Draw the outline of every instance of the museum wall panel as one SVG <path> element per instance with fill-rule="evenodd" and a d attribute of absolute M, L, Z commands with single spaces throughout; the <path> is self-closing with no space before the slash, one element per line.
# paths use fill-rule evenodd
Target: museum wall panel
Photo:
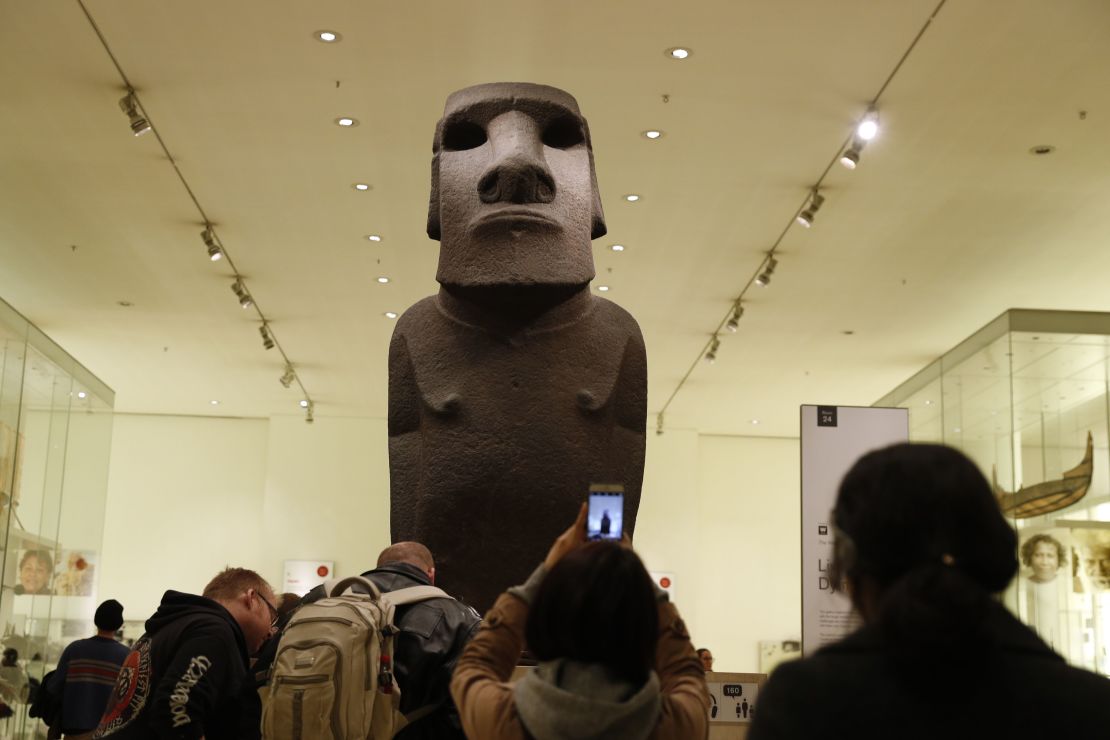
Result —
<path fill-rule="evenodd" d="M 166 588 L 199 593 L 210 577 L 227 564 L 258 565 L 264 533 L 260 525 L 266 477 L 268 428 L 267 420 L 121 414 L 115 416 L 109 474 L 100 589 L 103 598 L 116 598 L 124 605 L 126 620 L 144 619 L 152 613 Z"/>
<path fill-rule="evenodd" d="M 374 566 L 377 554 L 389 544 L 389 483 L 386 423 L 380 419 L 318 418 L 309 426 L 299 417 L 274 417 L 270 420 L 269 447 L 264 508 L 258 521 L 264 533 L 260 571 L 277 588 L 281 588 L 283 562 L 288 559 L 334 560 L 338 574 L 356 574 Z"/>
<path fill-rule="evenodd" d="M 718 436 L 702 436 L 699 441 L 700 499 L 700 525 L 692 540 L 699 543 L 700 557 L 694 607 L 698 628 L 697 641 L 713 647 L 717 671 L 759 672 L 760 641 L 798 640 L 800 636 L 800 479 L 799 444 L 797 439 Z"/>

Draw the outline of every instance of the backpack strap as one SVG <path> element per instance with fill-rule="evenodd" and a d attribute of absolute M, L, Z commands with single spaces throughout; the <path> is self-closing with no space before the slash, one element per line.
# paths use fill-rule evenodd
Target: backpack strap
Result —
<path fill-rule="evenodd" d="M 370 580 L 361 576 L 351 576 L 341 579 L 330 579 L 324 583 L 324 589 L 327 597 L 331 597 L 340 596 L 352 586 L 357 584 L 363 586 L 372 599 L 376 601 L 380 599 L 381 595 L 380 589 Z"/>
<path fill-rule="evenodd" d="M 420 602 L 435 598 L 451 598 L 445 591 L 433 586 L 421 585 L 390 591 L 381 595 L 395 606 L 398 606 Z"/>

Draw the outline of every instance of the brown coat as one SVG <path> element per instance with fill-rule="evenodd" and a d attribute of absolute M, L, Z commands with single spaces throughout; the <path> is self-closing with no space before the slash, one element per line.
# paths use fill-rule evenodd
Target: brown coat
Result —
<path fill-rule="evenodd" d="M 529 740 L 530 736 L 522 724 L 514 703 L 513 687 L 508 681 L 520 656 L 528 607 L 524 600 L 505 592 L 487 614 L 477 635 L 468 645 L 458 662 L 451 683 L 451 693 L 457 706 L 467 736 L 476 740 Z M 659 677 L 661 706 L 657 727 L 650 737 L 654 740 L 699 740 L 708 736 L 709 696 L 703 669 L 691 643 L 685 625 L 674 606 L 667 601 L 659 604 L 659 631 L 655 670 Z"/>

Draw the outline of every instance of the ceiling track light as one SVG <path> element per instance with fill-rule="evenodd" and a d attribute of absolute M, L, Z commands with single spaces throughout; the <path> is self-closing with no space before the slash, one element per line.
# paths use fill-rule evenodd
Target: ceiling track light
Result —
<path fill-rule="evenodd" d="M 264 347 L 267 351 L 275 347 L 275 342 L 268 328 L 268 324 L 264 322 L 259 328 L 260 333 Z"/>
<path fill-rule="evenodd" d="M 306 423 L 311 424 L 314 422 L 314 403 L 310 400 L 306 402 L 302 402 L 302 404 L 305 409 L 305 419 Z"/>
<path fill-rule="evenodd" d="M 287 364 L 283 374 L 279 379 L 279 381 L 284 388 L 289 388 L 296 378 L 296 374 L 291 365 Z"/>
<path fill-rule="evenodd" d="M 730 333 L 737 333 L 739 322 L 744 312 L 743 306 L 738 301 L 734 306 L 732 315 L 726 324 L 726 327 Z"/>
<path fill-rule="evenodd" d="M 134 136 L 139 136 L 152 130 L 151 125 L 145 116 L 140 113 L 137 99 L 133 90 L 129 89 L 127 95 L 120 99 L 119 104 L 122 111 L 129 117 L 130 127 Z"/>
<path fill-rule="evenodd" d="M 216 241 L 214 232 L 211 224 L 206 224 L 204 229 L 201 233 L 202 239 L 206 245 L 208 256 L 211 261 L 219 261 L 223 255 L 222 249 Z"/>
<path fill-rule="evenodd" d="M 775 269 L 777 266 L 777 259 L 773 256 L 769 256 L 764 269 L 755 280 L 756 284 L 762 287 L 766 287 L 770 282 Z"/>
<path fill-rule="evenodd" d="M 842 154 L 839 160 L 841 165 L 850 170 L 855 170 L 859 163 L 861 152 L 866 142 L 857 137 L 853 137 L 851 144 Z"/>
<path fill-rule="evenodd" d="M 715 363 L 720 345 L 720 339 L 715 335 L 705 355 L 705 360 L 711 364 Z"/>
<path fill-rule="evenodd" d="M 239 301 L 240 306 L 245 309 L 250 307 L 253 305 L 253 301 L 249 293 L 239 279 L 238 279 L 233 282 L 232 289 Z"/>
<path fill-rule="evenodd" d="M 856 132 L 856 136 L 863 141 L 869 141 L 875 138 L 879 131 L 879 117 L 877 109 L 873 106 L 870 106 L 857 126 Z"/>
<path fill-rule="evenodd" d="M 664 432 L 664 413 L 660 412 L 657 416 L 657 423 L 656 434 L 661 436 Z"/>
<path fill-rule="evenodd" d="M 806 228 L 810 228 L 814 221 L 817 213 L 820 209 L 825 199 L 815 188 L 812 192 L 808 206 L 796 217 L 797 223 Z"/>

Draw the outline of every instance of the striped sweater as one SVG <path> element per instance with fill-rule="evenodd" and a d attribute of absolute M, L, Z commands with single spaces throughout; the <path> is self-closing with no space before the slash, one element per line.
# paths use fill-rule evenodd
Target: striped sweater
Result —
<path fill-rule="evenodd" d="M 114 639 L 95 636 L 73 642 L 64 650 L 48 691 L 62 698 L 61 728 L 68 733 L 81 733 L 96 728 L 112 693 L 120 667 L 129 653 L 128 649 Z"/>

